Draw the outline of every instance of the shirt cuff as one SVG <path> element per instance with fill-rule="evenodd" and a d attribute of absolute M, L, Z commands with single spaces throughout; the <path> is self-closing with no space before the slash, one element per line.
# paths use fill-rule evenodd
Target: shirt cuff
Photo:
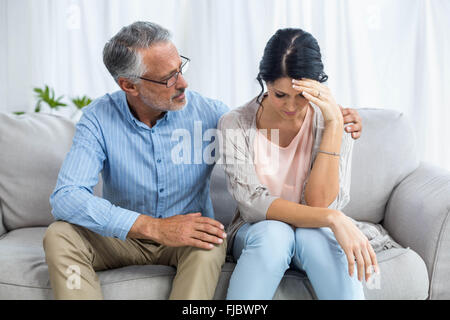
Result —
<path fill-rule="evenodd" d="M 131 228 L 139 216 L 140 214 L 136 212 L 118 207 L 113 205 L 111 209 L 111 219 L 105 229 L 105 237 L 112 237 L 120 239 L 125 241 L 128 234 Z"/>

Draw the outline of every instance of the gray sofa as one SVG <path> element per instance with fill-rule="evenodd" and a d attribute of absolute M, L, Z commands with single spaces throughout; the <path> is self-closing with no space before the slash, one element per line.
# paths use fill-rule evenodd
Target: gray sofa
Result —
<path fill-rule="evenodd" d="M 343 212 L 357 220 L 380 223 L 403 248 L 385 250 L 377 255 L 381 271 L 378 285 L 374 288 L 364 287 L 367 299 L 450 299 L 450 173 L 442 169 L 420 162 L 416 152 L 414 135 L 410 123 L 403 114 L 394 111 L 374 109 L 359 109 L 364 125 L 362 138 L 355 143 L 352 167 L 351 201 Z M 65 118 L 44 114 L 15 115 L 0 113 L 0 299 L 53 299 L 42 245 L 42 241 L 46 228 L 53 220 L 49 203 L 49 197 L 55 185 L 58 172 L 64 158 L 70 147 L 75 125 Z M 175 270 L 171 267 L 149 265 L 145 266 L 130 266 L 118 269 L 98 272 L 105 299 L 164 299 L 168 297 Z M 288 269 L 277 291 L 274 299 L 315 299 L 314 291 L 304 273 Z M 229 223 L 236 205 L 226 189 L 223 170 L 217 165 L 213 172 L 211 186 L 216 217 L 225 224 Z M 221 299 L 225 297 L 229 279 L 235 264 L 226 261 L 216 290 L 215 299 Z M 96 195 L 101 195 L 101 186 L 96 186 Z"/>

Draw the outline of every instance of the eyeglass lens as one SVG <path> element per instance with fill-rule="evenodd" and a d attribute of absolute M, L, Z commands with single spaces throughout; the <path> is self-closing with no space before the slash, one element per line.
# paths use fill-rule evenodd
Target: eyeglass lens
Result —
<path fill-rule="evenodd" d="M 167 82 L 167 87 L 171 87 L 172 86 L 177 82 L 179 74 L 183 74 L 187 71 L 189 64 L 189 60 L 186 60 L 182 66 L 181 67 L 180 72 L 175 73 Z"/>

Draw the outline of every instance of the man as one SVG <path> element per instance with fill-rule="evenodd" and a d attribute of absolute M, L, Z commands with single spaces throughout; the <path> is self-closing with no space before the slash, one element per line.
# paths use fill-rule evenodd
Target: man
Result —
<path fill-rule="evenodd" d="M 218 120 L 229 109 L 221 102 L 203 97 L 197 93 L 185 90 L 188 85 L 183 76 L 189 59 L 181 56 L 171 41 L 169 32 L 156 24 L 145 22 L 136 22 L 124 28 L 104 46 L 104 63 L 120 87 L 120 91 L 99 98 L 86 108 L 77 126 L 72 146 L 61 168 L 55 189 L 50 199 L 56 221 L 49 226 L 44 238 L 44 245 L 51 283 L 56 299 L 102 299 L 103 297 L 96 271 L 138 264 L 161 264 L 177 267 L 169 299 L 212 299 L 226 254 L 226 236 L 223 225 L 215 219 L 209 192 L 210 176 L 213 166 L 202 161 L 182 162 L 173 161 L 171 152 L 180 142 L 171 136 L 175 129 L 194 134 L 194 127 L 200 123 L 203 131 L 216 128 Z M 359 116 L 351 110 L 342 110 L 347 114 L 347 122 L 355 122 L 352 132 L 359 136 L 361 129 Z M 67 270 L 76 270 L 80 277 L 80 284 L 74 288 L 67 285 Z M 95 197 L 92 192 L 101 171 L 103 179 L 103 198 Z M 193 147 L 203 149 L 206 145 L 199 145 Z"/>

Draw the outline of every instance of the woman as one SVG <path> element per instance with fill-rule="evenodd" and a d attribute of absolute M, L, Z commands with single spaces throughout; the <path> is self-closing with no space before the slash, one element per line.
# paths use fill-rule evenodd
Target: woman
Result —
<path fill-rule="evenodd" d="M 372 267 L 378 272 L 376 256 L 367 238 L 341 210 L 349 201 L 351 155 L 353 143 L 350 134 L 345 133 L 343 116 L 330 91 L 323 83 L 328 78 L 324 72 L 319 46 L 312 35 L 300 29 L 281 29 L 268 41 L 260 66 L 260 71 L 257 78 L 262 88 L 261 94 L 244 106 L 236 109 L 223 116 L 219 123 L 223 143 L 221 154 L 231 191 L 238 204 L 238 209 L 228 230 L 229 248 L 237 263 L 229 284 L 227 299 L 272 299 L 285 272 L 290 266 L 305 271 L 319 299 L 365 299 L 361 282 L 365 274 L 367 282 Z M 264 82 L 268 90 L 264 94 Z"/>

